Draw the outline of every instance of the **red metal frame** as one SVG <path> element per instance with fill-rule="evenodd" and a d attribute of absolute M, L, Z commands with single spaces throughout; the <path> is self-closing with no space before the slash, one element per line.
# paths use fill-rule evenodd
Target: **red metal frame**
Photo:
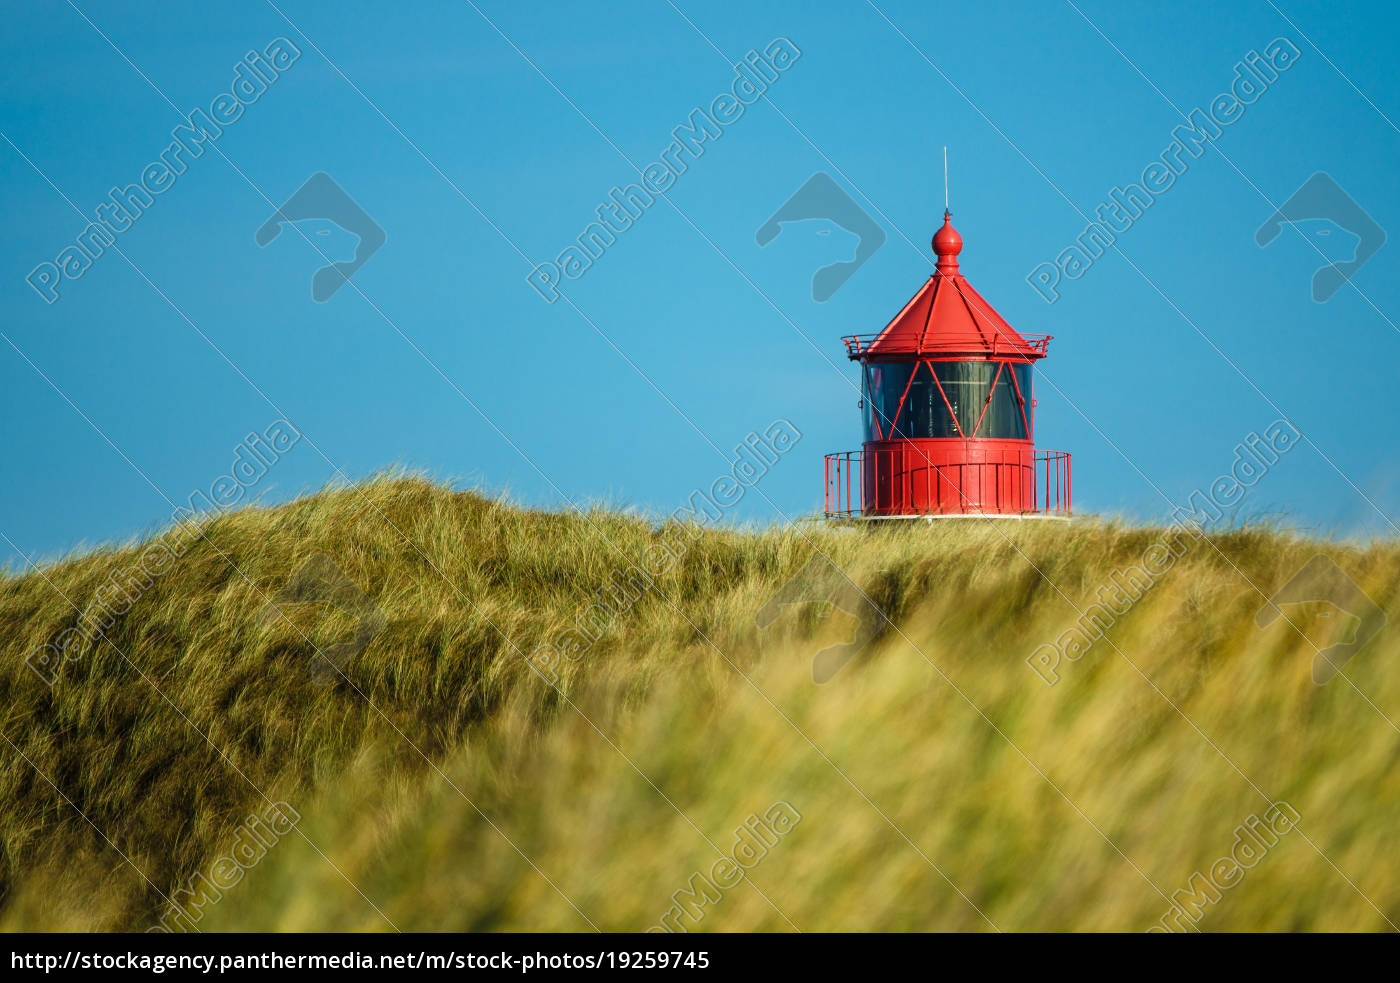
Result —
<path fill-rule="evenodd" d="M 965 433 L 933 366 L 935 362 L 953 362 L 966 360 L 951 358 L 927 358 L 918 360 L 903 390 L 893 420 L 898 420 L 919 371 L 925 367 L 933 380 L 959 436 L 964 439 L 974 439 L 980 431 L 980 427 L 1006 365 L 1018 360 L 1003 360 L 998 362 L 998 369 L 993 379 L 971 437 Z M 1009 376 L 1016 396 L 1028 439 L 1033 434 L 1031 417 L 1027 412 L 1027 406 L 1031 405 L 1021 392 L 1016 375 L 1013 371 Z M 885 436 L 880 417 L 873 406 L 865 407 L 872 415 L 877 436 L 880 440 L 891 439 Z M 867 363 L 862 368 L 865 383 L 863 390 L 867 399 L 873 388 L 868 373 L 872 363 Z M 908 364 L 897 362 L 887 362 L 882 364 Z"/>
<path fill-rule="evenodd" d="M 913 483 L 915 474 L 923 473 L 923 502 L 938 501 L 938 508 L 926 508 L 905 514 L 914 516 L 948 514 L 976 515 L 1067 516 L 1072 513 L 1072 478 L 1070 453 L 1061 451 L 1034 450 L 1031 464 L 1016 462 L 956 462 L 937 465 L 924 458 L 925 467 L 904 470 L 904 477 Z M 886 514 L 895 497 L 906 499 L 914 496 L 891 496 L 880 502 L 878 487 L 866 484 L 864 466 L 868 452 L 878 467 L 897 452 L 891 448 L 849 451 L 825 454 L 825 516 L 832 519 Z M 1012 508 L 1009 503 L 1024 504 L 1024 497 L 1013 493 L 1016 482 L 1028 480 L 1032 486 L 1031 509 Z M 962 490 L 972 484 L 969 478 L 975 478 L 979 487 L 991 486 L 996 492 L 973 503 Z M 956 508 L 948 508 L 944 503 L 961 496 Z"/>
<path fill-rule="evenodd" d="M 1029 352 L 1037 357 L 1044 357 L 1048 352 L 1048 344 L 1054 337 L 1050 335 L 1021 334 L 1024 345 L 1012 340 L 996 336 L 987 349 L 979 349 L 976 354 L 980 357 L 989 354 L 993 357 L 1001 357 L 1023 355 Z M 868 333 L 846 336 L 841 339 L 846 348 L 849 359 L 854 360 L 861 358 L 869 349 L 871 344 L 883 334 L 883 332 Z M 957 354 L 951 351 L 943 354 Z"/>

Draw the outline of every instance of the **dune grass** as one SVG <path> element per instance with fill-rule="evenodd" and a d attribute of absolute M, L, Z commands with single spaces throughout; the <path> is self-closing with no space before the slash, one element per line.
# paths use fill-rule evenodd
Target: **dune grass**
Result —
<path fill-rule="evenodd" d="M 1390 835 L 1400 821 L 1400 699 L 1395 632 L 1385 629 L 1325 687 L 1311 681 L 1312 656 L 1348 625 L 1320 604 L 1261 630 L 1253 619 L 1265 596 L 1318 552 L 1331 556 L 1385 609 L 1400 586 L 1400 547 L 1327 544 L 1260 527 L 1191 538 L 1177 561 L 1051 686 L 1026 658 L 1070 629 L 1114 571 L 1137 564 L 1162 531 L 1107 523 L 950 523 L 856 531 L 816 525 L 754 532 L 660 524 L 614 512 L 538 513 L 401 477 L 214 517 L 108 630 L 69 647 L 50 684 L 25 662 L 78 623 L 112 572 L 132 569 L 149 543 L 104 549 L 0 579 L 0 928 L 141 929 L 156 924 L 199 930 L 722 930 L 1147 930 L 1236 845 L 1238 827 L 1282 802 L 1301 817 L 1224 891 L 1207 892 L 1177 927 L 1210 930 L 1388 930 L 1400 921 L 1400 879 Z M 794 605 L 763 630 L 755 613 L 819 551 L 845 570 L 890 617 L 876 638 L 827 684 L 812 682 L 813 654 L 853 634 L 855 618 Z M 385 617 L 366 645 L 327 675 L 319 653 L 356 636 L 363 610 L 288 601 L 283 590 L 311 557 L 327 556 Z M 247 817 L 285 801 L 300 819 L 231 885 L 191 913 L 185 889 L 227 867 Z M 674 557 L 577 658 L 540 659 L 626 570 L 668 553 Z M 777 803 L 801 817 L 734 884 L 685 898 Z"/>

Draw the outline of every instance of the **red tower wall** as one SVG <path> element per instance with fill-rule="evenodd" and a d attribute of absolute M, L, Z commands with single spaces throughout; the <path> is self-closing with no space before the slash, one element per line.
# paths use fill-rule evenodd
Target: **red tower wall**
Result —
<path fill-rule="evenodd" d="M 1034 446 L 1032 440 L 946 438 L 942 439 L 905 439 L 867 442 L 863 445 L 861 503 L 865 515 L 957 514 L 970 513 L 1018 514 L 1036 509 L 1035 483 L 1036 475 Z"/>

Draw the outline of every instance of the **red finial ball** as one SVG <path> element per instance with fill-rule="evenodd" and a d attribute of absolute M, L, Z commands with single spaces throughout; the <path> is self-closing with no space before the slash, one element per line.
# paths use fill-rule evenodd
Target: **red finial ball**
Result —
<path fill-rule="evenodd" d="M 932 248 L 939 258 L 938 266 L 957 267 L 957 258 L 963 247 L 963 241 L 961 236 L 951 224 L 951 211 L 945 211 L 945 220 L 944 224 L 932 239 Z"/>

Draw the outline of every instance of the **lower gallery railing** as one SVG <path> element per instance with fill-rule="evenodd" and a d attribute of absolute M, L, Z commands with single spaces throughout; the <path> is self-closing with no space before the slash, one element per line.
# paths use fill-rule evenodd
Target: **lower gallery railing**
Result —
<path fill-rule="evenodd" d="M 859 517 L 867 515 L 994 514 L 1070 515 L 1071 509 L 1071 469 L 1069 452 L 1044 450 L 1034 452 L 1034 467 L 1016 463 L 984 462 L 888 469 L 902 485 L 897 489 L 875 490 L 880 501 L 868 501 L 862 474 L 864 452 L 856 450 L 825 455 L 825 516 L 830 517 Z M 960 490 L 969 487 L 968 476 L 975 470 L 979 488 L 992 490 L 973 503 L 960 499 Z M 894 503 L 917 501 L 925 503 L 925 507 L 903 510 Z M 1029 478 L 1032 486 L 1029 497 L 1018 485 Z M 923 498 L 913 495 L 915 482 L 923 484 Z"/>

